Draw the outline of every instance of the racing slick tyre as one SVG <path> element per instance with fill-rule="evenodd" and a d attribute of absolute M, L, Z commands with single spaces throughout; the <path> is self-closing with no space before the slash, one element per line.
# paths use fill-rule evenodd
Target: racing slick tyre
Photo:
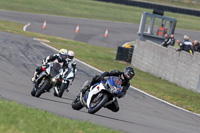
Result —
<path fill-rule="evenodd" d="M 79 95 L 73 100 L 72 104 L 72 108 L 75 110 L 79 110 L 83 108 L 84 107 L 81 102 L 80 100 L 80 96 Z"/>
<path fill-rule="evenodd" d="M 31 92 L 31 95 L 34 96 L 35 96 L 36 92 L 36 89 L 34 87 Z"/>
<path fill-rule="evenodd" d="M 59 94 L 58 92 L 58 97 L 60 97 L 61 98 L 65 90 L 68 89 L 68 83 L 62 83 L 60 87 Z"/>
<path fill-rule="evenodd" d="M 104 93 L 103 94 L 103 95 L 96 100 L 94 100 L 95 98 L 92 100 L 88 110 L 88 113 L 93 114 L 100 110 L 107 102 L 108 100 L 108 94 Z"/>
<path fill-rule="evenodd" d="M 50 82 L 50 80 L 48 79 L 44 80 L 43 79 L 39 85 L 38 90 L 37 90 L 35 95 L 36 97 L 40 97 L 42 93 L 44 93 L 46 89 L 48 89 Z"/>

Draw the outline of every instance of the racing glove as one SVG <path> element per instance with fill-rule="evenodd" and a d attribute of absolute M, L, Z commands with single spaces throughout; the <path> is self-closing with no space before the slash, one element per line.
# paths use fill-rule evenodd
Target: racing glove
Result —
<path fill-rule="evenodd" d="M 61 74 L 63 75 L 61 75 L 64 80 L 66 73 L 67 75 L 68 69 L 67 67 L 65 70 L 63 70 Z"/>
<path fill-rule="evenodd" d="M 45 61 L 42 65 L 42 68 L 47 68 L 49 66 L 47 62 L 46 64 Z"/>

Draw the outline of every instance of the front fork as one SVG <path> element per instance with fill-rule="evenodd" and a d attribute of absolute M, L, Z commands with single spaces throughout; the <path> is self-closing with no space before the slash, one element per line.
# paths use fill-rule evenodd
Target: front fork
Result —
<path fill-rule="evenodd" d="M 63 80 L 61 86 L 65 87 L 64 88 L 64 90 L 68 90 L 68 88 L 70 83 L 71 82 L 67 80 Z"/>
<path fill-rule="evenodd" d="M 38 88 L 38 86 L 42 79 L 43 78 L 45 78 L 46 74 L 45 72 L 42 72 L 39 76 L 34 83 L 36 84 L 34 85 L 37 90 Z"/>
<path fill-rule="evenodd" d="M 81 91 L 80 96 L 80 101 L 83 106 L 87 108 L 88 108 L 87 105 L 87 101 L 88 93 L 90 92 L 86 91 L 85 94 L 84 98 L 83 95 L 83 93 Z"/>

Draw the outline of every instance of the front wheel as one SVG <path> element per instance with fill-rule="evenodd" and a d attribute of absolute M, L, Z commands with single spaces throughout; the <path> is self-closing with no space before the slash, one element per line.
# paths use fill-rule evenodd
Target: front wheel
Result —
<path fill-rule="evenodd" d="M 88 113 L 93 114 L 100 110 L 107 102 L 108 100 L 108 94 L 104 93 L 103 94 L 103 95 L 97 99 L 95 99 L 95 98 L 91 101 L 90 106 L 88 110 Z M 100 92 L 99 95 L 101 95 Z"/>
<path fill-rule="evenodd" d="M 69 83 L 68 82 L 66 83 L 62 83 L 59 90 L 58 97 L 60 97 L 61 98 L 65 90 L 69 88 L 68 87 Z"/>
<path fill-rule="evenodd" d="M 42 93 L 44 93 L 46 89 L 48 89 L 50 82 L 50 80 L 48 79 L 44 80 L 43 79 L 39 85 L 38 91 L 37 89 L 35 96 L 37 97 L 40 97 Z"/>
<path fill-rule="evenodd" d="M 54 89 L 54 96 L 57 97 L 58 95 Z"/>
<path fill-rule="evenodd" d="M 31 95 L 34 96 L 35 96 L 36 92 L 36 89 L 34 87 L 31 92 Z"/>
<path fill-rule="evenodd" d="M 73 100 L 72 104 L 72 108 L 75 110 L 79 110 L 83 108 L 84 107 L 81 102 L 80 100 L 80 96 L 79 95 Z"/>

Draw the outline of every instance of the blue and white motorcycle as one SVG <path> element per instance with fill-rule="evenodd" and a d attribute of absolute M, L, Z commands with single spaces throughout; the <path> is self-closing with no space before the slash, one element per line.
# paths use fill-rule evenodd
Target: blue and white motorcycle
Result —
<path fill-rule="evenodd" d="M 79 110 L 85 107 L 87 108 L 89 113 L 92 114 L 96 113 L 98 111 L 103 107 L 105 107 L 115 101 L 116 97 L 121 94 L 122 88 L 121 86 L 122 82 L 120 78 L 119 77 L 111 76 L 106 79 L 108 80 L 102 81 L 100 82 L 91 86 L 89 90 L 84 93 L 81 92 L 73 101 L 72 104 L 72 108 L 76 110 Z M 84 87 L 87 83 L 89 81 L 85 81 L 87 82 L 82 86 Z"/>
<path fill-rule="evenodd" d="M 64 91 L 68 92 L 69 90 L 69 85 L 72 84 L 74 78 L 74 74 L 71 68 L 68 68 L 67 75 L 66 73 L 65 77 L 62 78 L 62 85 L 60 81 L 59 83 L 57 80 L 59 77 L 58 78 L 56 77 L 54 78 L 56 82 L 55 83 L 53 87 L 54 89 L 54 96 L 59 97 L 61 98 L 63 95 Z"/>

